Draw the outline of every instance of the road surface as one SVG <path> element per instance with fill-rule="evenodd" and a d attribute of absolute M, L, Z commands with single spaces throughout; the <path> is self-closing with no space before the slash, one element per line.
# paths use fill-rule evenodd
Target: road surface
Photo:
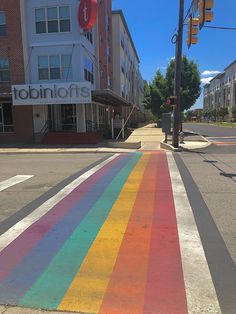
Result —
<path fill-rule="evenodd" d="M 4 188 L 0 193 L 3 199 L 11 192 L 14 207 L 13 214 L 8 211 L 0 223 L 0 304 L 50 310 L 71 311 L 87 313 L 121 314 L 176 313 L 234 313 L 236 306 L 236 293 L 235 268 L 232 263 L 233 247 L 228 242 L 226 248 L 223 239 L 228 239 L 226 234 L 218 235 L 216 226 L 212 224 L 212 214 L 202 199 L 198 184 L 193 181 L 194 176 L 191 158 L 201 158 L 196 156 L 191 157 L 159 151 L 106 155 L 56 155 L 11 155 L 10 159 L 1 155 L 4 166 L 4 174 L 0 183 Z M 17 210 L 18 191 L 37 190 L 38 181 L 38 190 L 28 205 L 20 202 Z M 42 171 L 46 182 L 50 182 L 51 188 L 47 185 L 45 194 L 42 188 Z M 15 175 L 33 175 L 33 177 L 21 177 L 16 180 Z M 186 164 L 191 169 L 192 175 L 186 172 Z M 198 164 L 209 166 L 210 164 L 197 160 Z M 228 276 L 221 280 L 218 273 Z M 220 256 L 215 257 L 214 252 L 219 252 Z M 83 160 L 85 169 L 80 169 Z M 30 156 L 34 162 L 30 163 Z M 197 212 L 201 213 L 199 219 Z"/>
<path fill-rule="evenodd" d="M 225 127 L 209 125 L 208 124 L 196 123 L 184 123 L 183 125 L 183 129 L 192 131 L 205 137 L 211 142 L 218 145 L 236 145 L 236 128 Z"/>

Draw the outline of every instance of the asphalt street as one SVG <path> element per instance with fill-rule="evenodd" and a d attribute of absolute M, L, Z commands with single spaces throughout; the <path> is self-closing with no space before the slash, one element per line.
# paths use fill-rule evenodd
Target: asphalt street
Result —
<path fill-rule="evenodd" d="M 17 175 L 33 175 L 31 178 L 21 183 L 4 190 L 0 194 L 0 222 L 3 222 L 0 227 L 0 233 L 2 233 L 8 228 L 21 218 L 22 218 L 42 203 L 53 195 L 76 177 L 109 156 L 111 155 L 102 153 L 96 154 L 41 154 L 2 154 L 0 156 L 0 180 L 1 182 Z"/>
<path fill-rule="evenodd" d="M 0 294 L 0 304 L 6 304 L 53 310 L 76 311 L 99 313 L 136 313 L 212 313 L 235 314 L 236 302 L 236 227 L 235 210 L 236 188 L 236 146 L 220 146 L 212 145 L 206 149 L 177 153 L 167 153 L 161 151 L 114 154 L 95 153 L 91 154 L 0 154 Z M 75 298 L 78 292 L 81 298 Z"/>
<path fill-rule="evenodd" d="M 198 123 L 184 123 L 183 126 L 184 129 L 192 131 L 197 133 L 203 136 L 208 137 L 236 137 L 236 128 L 224 127 L 210 125 L 206 124 Z"/>

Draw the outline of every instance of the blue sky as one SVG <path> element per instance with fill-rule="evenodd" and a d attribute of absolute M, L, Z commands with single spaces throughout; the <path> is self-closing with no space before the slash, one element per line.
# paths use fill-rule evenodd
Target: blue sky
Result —
<path fill-rule="evenodd" d="M 122 9 L 124 14 L 141 62 L 140 66 L 143 78 L 149 81 L 154 77 L 158 67 L 164 72 L 169 61 L 175 54 L 175 47 L 171 42 L 171 37 L 174 34 L 178 24 L 179 0 L 113 0 L 113 9 Z M 192 45 L 190 49 L 187 48 L 186 41 L 187 28 L 185 25 L 184 29 L 183 52 L 188 58 L 192 59 L 198 64 L 200 72 L 203 73 L 202 80 L 205 82 L 217 74 L 217 71 L 221 72 L 228 65 L 236 59 L 236 31 L 208 29 L 204 28 L 199 32 L 198 39 L 199 41 L 197 45 Z M 236 27 L 236 0 L 214 0 L 214 20 L 210 23 L 206 23 L 206 25 L 213 26 Z M 197 101 L 193 108 L 202 108 L 202 95 Z M 185 0 L 185 15 L 188 10 L 192 0 Z"/>

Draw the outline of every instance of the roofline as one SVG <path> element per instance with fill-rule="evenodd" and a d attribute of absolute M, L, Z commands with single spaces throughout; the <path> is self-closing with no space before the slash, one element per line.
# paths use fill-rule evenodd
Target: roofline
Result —
<path fill-rule="evenodd" d="M 235 59 L 232 63 L 227 66 L 224 70 L 225 71 L 235 63 L 236 63 L 236 61 Z"/>
<path fill-rule="evenodd" d="M 218 79 L 224 76 L 225 74 L 225 72 L 223 72 L 218 74 L 209 81 L 211 82 L 216 79 Z"/>
<path fill-rule="evenodd" d="M 118 16 L 119 14 L 125 27 L 131 43 L 132 47 L 134 50 L 134 51 L 139 63 L 140 63 L 140 60 L 136 49 L 132 38 L 130 32 L 126 21 L 122 10 L 113 10 L 112 13 L 112 15 L 118 14 Z"/>

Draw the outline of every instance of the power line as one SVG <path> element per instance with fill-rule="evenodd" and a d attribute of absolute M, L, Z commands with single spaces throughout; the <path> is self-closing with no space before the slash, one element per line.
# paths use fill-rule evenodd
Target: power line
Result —
<path fill-rule="evenodd" d="M 184 26 L 188 24 L 184 24 L 185 21 L 189 15 L 193 7 L 194 1 L 196 0 L 192 0 L 191 4 L 183 20 L 183 27 Z M 175 28 L 175 32 L 172 37 L 171 40 L 171 42 L 172 44 L 176 44 L 177 39 L 178 35 L 177 30 L 176 32 L 177 28 Z"/>
<path fill-rule="evenodd" d="M 191 4 L 184 18 L 183 23 L 184 23 L 192 9 L 193 8 L 194 0 L 192 0 Z"/>
<path fill-rule="evenodd" d="M 205 25 L 202 27 L 207 28 L 217 29 L 226 30 L 236 30 L 236 27 L 229 27 L 215 26 L 205 26 Z"/>

